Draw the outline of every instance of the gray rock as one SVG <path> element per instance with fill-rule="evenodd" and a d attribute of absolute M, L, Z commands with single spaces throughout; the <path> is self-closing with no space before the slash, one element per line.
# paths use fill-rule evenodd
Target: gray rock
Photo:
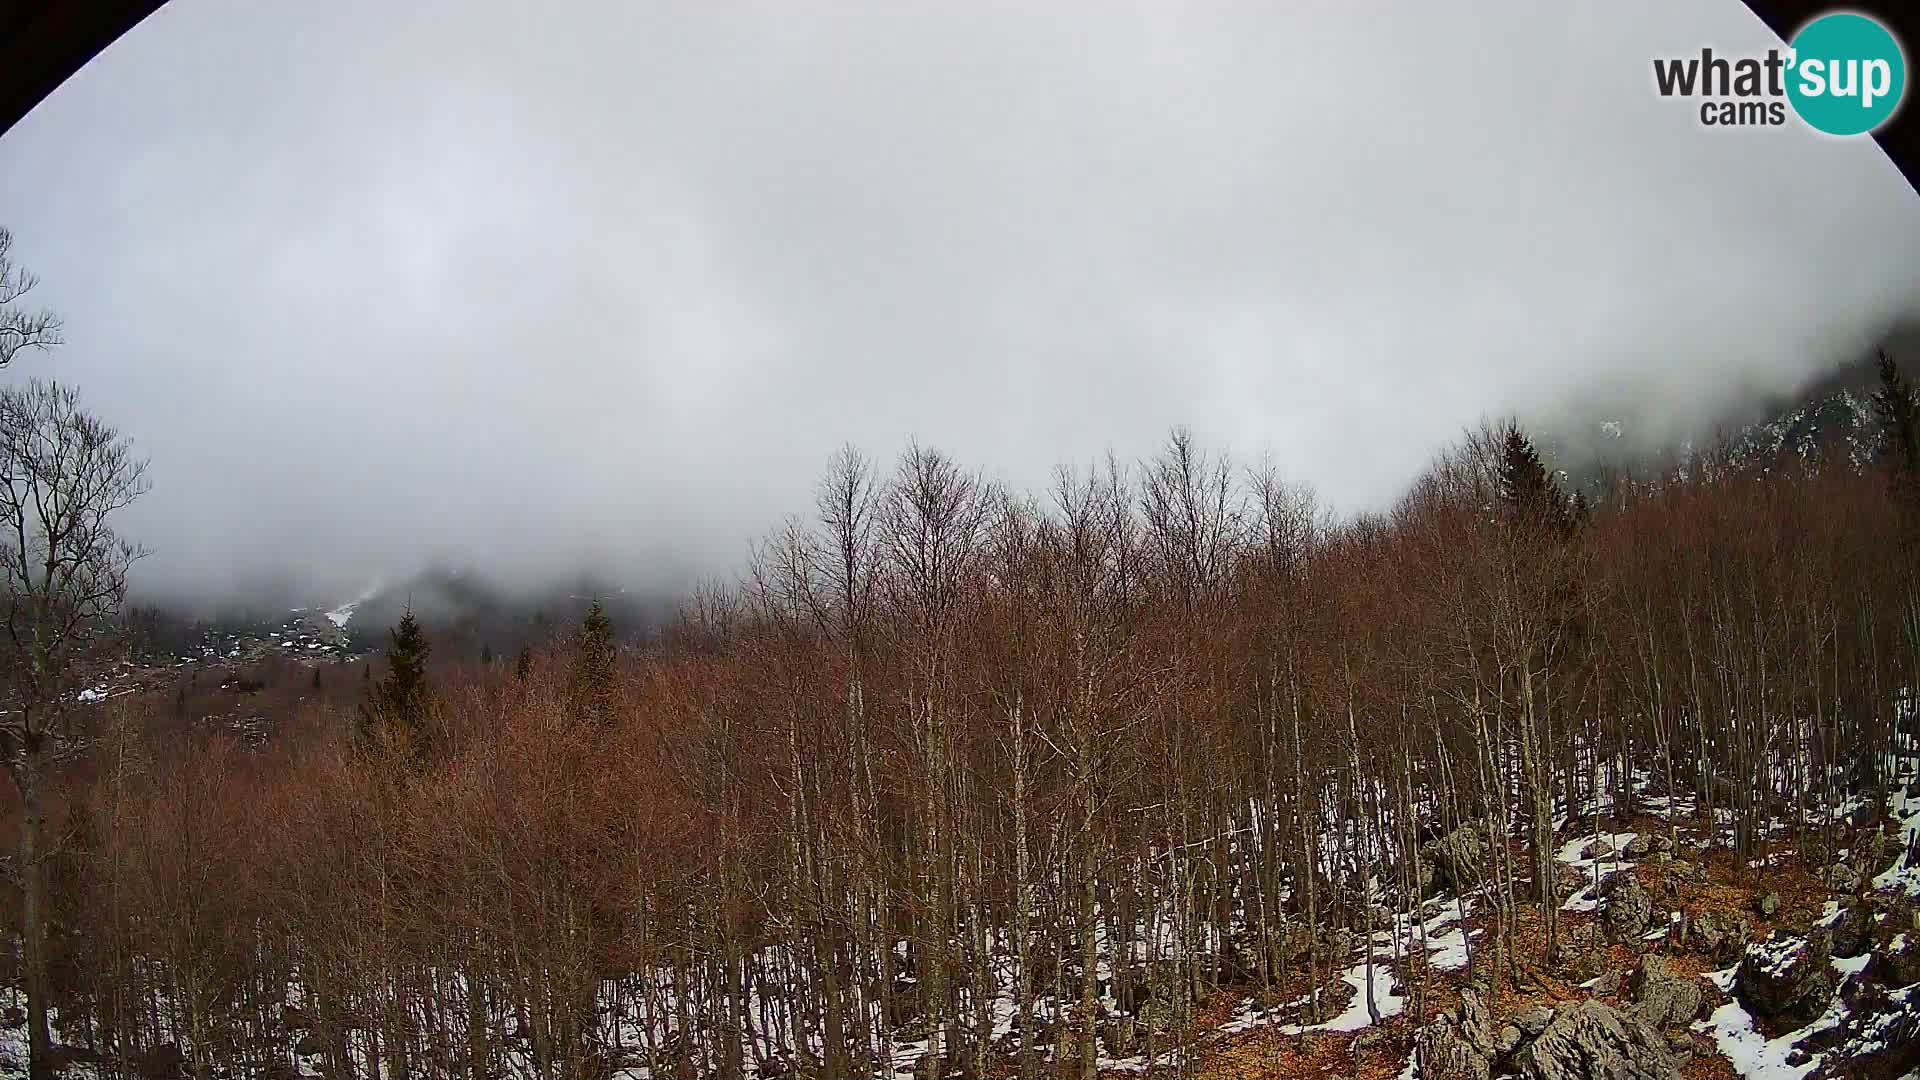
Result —
<path fill-rule="evenodd" d="M 1489 1012 L 1480 991 L 1472 986 L 1461 990 L 1461 1003 L 1459 1011 L 1459 1025 L 1463 1035 L 1475 1049 L 1485 1056 L 1490 1056 L 1494 1046 L 1494 1030 Z"/>
<path fill-rule="evenodd" d="M 1886 987 L 1903 987 L 1920 981 L 1920 937 L 1909 932 L 1896 936 L 1897 945 L 1892 943 L 1875 950 L 1865 972 L 1875 981 Z"/>
<path fill-rule="evenodd" d="M 1836 1026 L 1804 1038 L 1786 1060 L 1789 1065 L 1797 1064 L 1792 1056 L 1825 1049 L 1825 1056 L 1808 1080 L 1851 1080 L 1894 1075 L 1920 1059 L 1920 1004 L 1904 989 L 1889 990 L 1866 979 L 1849 979 L 1841 992 L 1847 1007 L 1839 1013 Z"/>
<path fill-rule="evenodd" d="M 1435 867 L 1429 858 L 1421 857 L 1416 859 L 1410 887 L 1414 894 L 1413 900 L 1423 900 L 1433 893 L 1438 884 Z"/>
<path fill-rule="evenodd" d="M 1511 1071 L 1527 1080 L 1680 1080 L 1666 1041 L 1644 1022 L 1600 1002 L 1589 1000 L 1561 1005 L 1543 1032 L 1515 1054 Z"/>
<path fill-rule="evenodd" d="M 1564 900 L 1587 887 L 1589 880 L 1587 873 L 1581 869 L 1567 864 L 1555 862 L 1553 868 L 1554 891 L 1560 899 Z"/>
<path fill-rule="evenodd" d="M 1654 849 L 1647 834 L 1642 833 L 1631 838 L 1621 850 L 1621 854 L 1629 859 L 1637 860 L 1646 858 Z"/>
<path fill-rule="evenodd" d="M 1336 927 L 1327 932 L 1325 940 L 1327 955 L 1335 960 L 1344 962 L 1355 950 L 1356 935 L 1347 927 Z"/>
<path fill-rule="evenodd" d="M 1848 864 L 1863 878 L 1872 877 L 1887 869 L 1896 853 L 1883 830 L 1877 825 L 1869 831 L 1864 829 L 1856 835 L 1847 860 Z"/>
<path fill-rule="evenodd" d="M 1797 1029 L 1817 1019 L 1834 999 L 1836 984 L 1830 962 L 1831 940 L 1824 931 L 1816 931 L 1805 939 L 1789 938 L 1749 946 L 1735 974 L 1734 995 L 1750 1012 L 1769 1019 L 1784 1030 Z"/>
<path fill-rule="evenodd" d="M 1434 866 L 1437 877 L 1440 882 L 1457 890 L 1464 890 L 1478 885 L 1482 877 L 1487 847 L 1477 832 L 1471 827 L 1463 826 L 1426 845 L 1423 853 L 1427 862 Z"/>
<path fill-rule="evenodd" d="M 1371 921 L 1369 930 L 1384 930 L 1393 926 L 1395 921 L 1395 914 L 1387 907 L 1377 903 L 1367 905 L 1368 916 Z"/>
<path fill-rule="evenodd" d="M 1832 890 L 1849 893 L 1856 893 L 1861 889 L 1864 880 L 1859 871 L 1847 863 L 1834 863 L 1821 872 L 1820 877 Z"/>
<path fill-rule="evenodd" d="M 1517 1026 L 1509 1024 L 1501 1028 L 1495 1038 L 1494 1052 L 1496 1057 L 1504 1057 L 1510 1054 L 1522 1044 L 1523 1034 Z"/>
<path fill-rule="evenodd" d="M 1705 997 L 1698 981 L 1674 974 L 1665 960 L 1656 954 L 1644 956 L 1633 980 L 1634 1003 L 1629 1012 L 1656 1029 L 1678 1026 L 1691 1022 L 1700 1012 Z"/>
<path fill-rule="evenodd" d="M 1631 873 L 1622 871 L 1609 878 L 1601 887 L 1600 894 L 1606 901 L 1603 911 L 1603 922 L 1610 941 L 1638 941 L 1647 933 L 1653 921 L 1654 911 L 1652 898 Z"/>
<path fill-rule="evenodd" d="M 1770 918 L 1780 910 L 1782 902 L 1777 893 L 1769 891 L 1759 898 L 1756 905 L 1758 911 L 1763 917 Z"/>
<path fill-rule="evenodd" d="M 1613 844 L 1606 838 L 1596 838 L 1585 846 L 1582 851 L 1582 857 L 1588 859 L 1607 859 L 1616 856 L 1616 850 Z"/>
<path fill-rule="evenodd" d="M 1415 1038 L 1415 1055 L 1421 1067 L 1420 1075 L 1427 1080 L 1489 1080 L 1491 1069 L 1490 1059 L 1468 1040 L 1450 1015 L 1443 1014 L 1418 1031 Z"/>
<path fill-rule="evenodd" d="M 1527 1038 L 1536 1037 L 1546 1028 L 1553 1018 L 1553 1011 L 1540 1005 L 1523 1010 L 1514 1017 L 1514 1022 Z"/>
<path fill-rule="evenodd" d="M 1841 908 L 1828 927 L 1831 936 L 1833 957 L 1852 958 L 1865 954 L 1872 945 L 1874 926 L 1872 914 L 1863 904 L 1849 904 Z"/>
<path fill-rule="evenodd" d="M 1750 929 L 1744 917 L 1731 913 L 1708 912 L 1688 922 L 1682 938 L 1687 947 L 1711 957 L 1718 963 L 1730 963 L 1742 955 L 1750 936 Z"/>

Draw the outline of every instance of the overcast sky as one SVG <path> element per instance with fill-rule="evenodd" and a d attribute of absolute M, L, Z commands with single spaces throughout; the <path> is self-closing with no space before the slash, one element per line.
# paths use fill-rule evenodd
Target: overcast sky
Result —
<path fill-rule="evenodd" d="M 1285 472 L 1347 510 L 1385 505 L 1440 445 L 1487 413 L 1546 411 L 1623 390 L 1665 424 L 1710 414 L 1735 382 L 1782 385 L 1860 347 L 1888 318 L 1920 308 L 1920 202 L 1871 141 L 1826 139 L 1805 129 L 1703 129 L 1693 106 L 1653 93 L 1650 58 L 1775 43 L 1738 0 L 1600 3 L 942 2 L 332 3 L 172 0 L 0 138 L 0 218 L 67 323 L 69 344 L 5 374 L 68 379 L 152 459 L 153 491 L 123 523 L 156 551 L 145 579 L 208 591 L 282 567 L 335 591 L 439 557 L 533 574 L 600 557 L 635 581 L 738 569 L 752 537 L 808 505 L 811 482 L 843 441 L 889 458 L 913 435 L 1018 486 L 1039 486 L 1054 462 L 1146 454 L 1175 423 L 1247 458 L 1270 450 Z"/>

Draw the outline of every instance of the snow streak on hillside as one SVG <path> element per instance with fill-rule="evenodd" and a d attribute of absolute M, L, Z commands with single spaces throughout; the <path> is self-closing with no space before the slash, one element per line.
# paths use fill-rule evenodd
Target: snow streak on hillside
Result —
<path fill-rule="evenodd" d="M 355 598 L 325 613 L 325 617 L 337 627 L 345 629 L 352 618 L 357 608 L 378 594 L 383 585 L 376 581 Z"/>

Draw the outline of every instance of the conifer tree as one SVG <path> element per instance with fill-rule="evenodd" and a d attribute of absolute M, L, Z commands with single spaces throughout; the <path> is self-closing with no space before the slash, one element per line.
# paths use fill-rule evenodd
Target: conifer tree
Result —
<path fill-rule="evenodd" d="M 1501 442 L 1498 469 L 1499 491 L 1503 505 L 1523 529 L 1530 530 L 1545 527 L 1564 532 L 1576 523 L 1575 507 L 1570 505 L 1554 476 L 1547 468 L 1530 438 L 1516 425 L 1508 425 Z"/>
<path fill-rule="evenodd" d="M 514 676 L 517 681 L 525 682 L 531 674 L 532 660 L 530 646 L 523 645 L 516 659 Z"/>
<path fill-rule="evenodd" d="M 426 666 L 431 649 L 423 630 L 409 607 L 390 634 L 391 642 L 387 653 L 389 672 L 387 677 L 372 685 L 362 709 L 362 736 L 408 739 L 415 750 L 423 749 L 426 741 L 426 720 L 430 703 L 426 675 Z"/>
<path fill-rule="evenodd" d="M 317 692 L 322 689 L 322 677 L 320 668 L 317 665 L 313 670 L 311 682 L 311 689 Z"/>
<path fill-rule="evenodd" d="M 596 599 L 586 612 L 576 643 L 573 689 L 575 697 L 577 714 L 582 718 L 598 723 L 609 723 L 613 712 L 616 648 L 612 623 L 600 602 Z"/>
<path fill-rule="evenodd" d="M 1891 469 L 1896 487 L 1911 496 L 1920 488 L 1920 397 L 1892 357 L 1882 349 L 1878 360 L 1880 387 L 1873 397 L 1874 410 L 1884 432 L 1886 459 Z"/>
<path fill-rule="evenodd" d="M 483 643 L 482 649 L 480 655 L 480 662 L 484 665 L 490 667 L 494 661 L 494 656 L 489 643 Z"/>

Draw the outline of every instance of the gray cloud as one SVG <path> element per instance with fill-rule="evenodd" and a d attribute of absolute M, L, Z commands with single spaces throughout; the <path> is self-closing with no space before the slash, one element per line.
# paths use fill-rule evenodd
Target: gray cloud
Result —
<path fill-rule="evenodd" d="M 1146 454 L 1176 422 L 1250 456 L 1269 449 L 1285 470 L 1348 510 L 1382 505 L 1443 442 L 1485 413 L 1549 411 L 1599 391 L 1642 402 L 1660 435 L 1717 413 L 1736 386 L 1780 387 L 1857 349 L 1890 320 L 1920 307 L 1920 203 L 1874 146 L 1790 129 L 1718 132 L 1652 91 L 1650 58 L 1714 47 L 1757 51 L 1774 39 L 1737 1 L 1615 5 L 1480 4 L 1030 3 L 255 4 L 240 0 L 173 0 L 0 139 L 0 214 L 68 323 L 69 346 L 6 375 L 68 378 L 152 456 L 155 488 L 125 524 L 155 549 L 147 580 L 213 592 L 282 568 L 336 593 L 436 556 L 535 575 L 596 560 L 639 582 L 738 568 L 750 537 L 807 504 L 814 475 L 844 440 L 888 456 L 915 435 L 1020 486 L 1039 486 L 1055 461 Z"/>

